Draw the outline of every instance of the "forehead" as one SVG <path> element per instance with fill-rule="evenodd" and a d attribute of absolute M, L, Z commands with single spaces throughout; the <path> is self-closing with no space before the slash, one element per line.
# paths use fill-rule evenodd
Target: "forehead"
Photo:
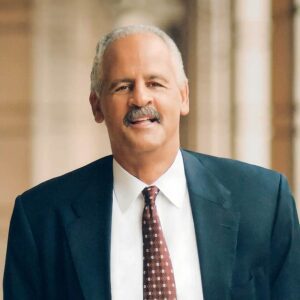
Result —
<path fill-rule="evenodd" d="M 104 77 L 109 77 L 110 74 L 117 75 L 115 74 L 125 72 L 150 71 L 158 68 L 167 70 L 168 69 L 172 69 L 172 65 L 170 51 L 164 41 L 159 37 L 152 33 L 135 33 L 118 39 L 111 43 L 105 51 L 103 58 L 103 67 Z"/>

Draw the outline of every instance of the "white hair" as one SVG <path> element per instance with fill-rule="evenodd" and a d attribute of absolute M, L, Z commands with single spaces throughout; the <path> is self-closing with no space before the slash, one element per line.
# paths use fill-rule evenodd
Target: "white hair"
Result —
<path fill-rule="evenodd" d="M 185 73 L 181 54 L 178 48 L 173 40 L 163 31 L 157 27 L 150 25 L 131 25 L 129 26 L 117 28 L 112 31 L 104 36 L 97 44 L 96 50 L 96 54 L 94 58 L 93 65 L 91 73 L 91 92 L 95 92 L 98 97 L 100 96 L 102 90 L 103 84 L 103 58 L 105 51 L 111 43 L 120 38 L 137 33 L 152 33 L 162 39 L 163 42 L 165 43 L 169 50 L 172 58 L 176 73 L 178 84 L 182 85 L 188 80 Z"/>

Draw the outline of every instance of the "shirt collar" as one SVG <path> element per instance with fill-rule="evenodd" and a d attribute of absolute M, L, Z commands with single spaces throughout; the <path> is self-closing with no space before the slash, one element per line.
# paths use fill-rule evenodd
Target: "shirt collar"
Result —
<path fill-rule="evenodd" d="M 179 208 L 182 206 L 187 191 L 187 187 L 183 161 L 181 151 L 178 151 L 177 155 L 173 163 L 167 171 L 159 178 L 152 184 L 157 186 L 162 194 L 174 205 Z M 133 201 L 137 199 L 143 189 L 148 185 L 143 182 L 129 173 L 113 158 L 114 192 L 118 203 L 120 207 L 121 211 L 125 212 L 129 207 Z"/>

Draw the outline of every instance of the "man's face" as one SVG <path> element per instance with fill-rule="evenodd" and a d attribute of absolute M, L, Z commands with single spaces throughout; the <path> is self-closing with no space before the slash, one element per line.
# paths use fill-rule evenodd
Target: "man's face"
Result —
<path fill-rule="evenodd" d="M 99 99 L 92 93 L 90 99 L 96 122 L 105 121 L 109 135 L 113 154 L 123 160 L 128 153 L 135 155 L 151 151 L 167 151 L 179 147 L 179 125 L 180 115 L 188 114 L 188 89 L 187 84 L 178 85 L 174 64 L 171 59 L 169 50 L 160 38 L 150 33 L 136 33 L 115 41 L 105 50 L 103 61 L 103 75 L 104 83 L 102 92 Z"/>

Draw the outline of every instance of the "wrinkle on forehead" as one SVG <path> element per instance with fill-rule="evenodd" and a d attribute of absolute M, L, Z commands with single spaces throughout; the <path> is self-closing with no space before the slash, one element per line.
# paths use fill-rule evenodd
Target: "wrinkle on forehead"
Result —
<path fill-rule="evenodd" d="M 142 46 L 145 45 L 146 49 L 147 47 L 146 45 L 149 41 L 153 47 L 157 46 L 161 48 L 162 51 L 163 47 L 167 52 L 169 52 L 169 48 L 168 47 L 162 39 L 158 36 L 150 32 L 144 32 L 142 33 L 135 33 L 121 37 L 113 41 L 106 49 L 104 53 L 103 57 L 110 55 L 112 51 L 120 47 L 122 49 L 126 52 L 126 49 L 133 43 L 138 44 Z"/>
<path fill-rule="evenodd" d="M 114 74 L 118 74 L 118 69 L 120 65 L 123 70 L 119 70 L 121 73 L 126 68 L 126 72 L 135 71 L 141 69 L 148 70 L 148 74 L 155 73 L 155 70 L 150 70 L 159 65 L 164 65 L 173 69 L 170 52 L 166 44 L 157 36 L 151 33 L 136 33 L 131 35 L 117 39 L 107 48 L 104 54 L 103 66 L 104 78 L 109 77 L 109 73 L 113 70 Z M 134 61 L 134 65 L 130 63 Z M 130 77 L 130 74 L 126 75 Z"/>

